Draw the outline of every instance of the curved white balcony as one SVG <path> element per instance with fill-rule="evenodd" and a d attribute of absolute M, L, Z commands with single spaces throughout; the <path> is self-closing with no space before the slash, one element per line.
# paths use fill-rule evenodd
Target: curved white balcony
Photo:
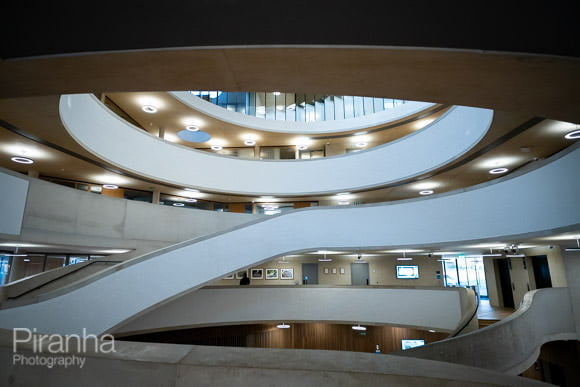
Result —
<path fill-rule="evenodd" d="M 397 246 L 420 246 L 495 240 L 499 236 L 512 239 L 548 235 L 552 233 L 578 229 L 580 222 L 580 181 L 577 177 L 577 168 L 580 163 L 580 143 L 541 163 L 541 167 L 530 171 L 522 170 L 489 183 L 436 196 L 385 204 L 339 207 L 321 207 L 298 210 L 243 225 L 236 229 L 184 242 L 128 261 L 63 289 L 36 297 L 36 303 L 0 310 L 0 326 L 5 328 L 20 327 L 35 327 L 41 332 L 78 333 L 82 326 L 95 333 L 113 330 L 133 317 L 236 270 L 270 260 L 274 257 L 295 252 L 334 248 L 354 250 L 358 248 L 379 249 Z"/>
<path fill-rule="evenodd" d="M 232 325 L 269 321 L 278 322 L 330 322 L 334 323 L 382 325 L 387 324 L 450 332 L 456 329 L 464 316 L 471 316 L 475 307 L 469 300 L 474 298 L 473 290 L 462 288 L 401 288 L 345 286 L 341 287 L 323 286 L 229 286 L 227 287 L 206 287 L 194 292 L 189 293 L 141 316 L 116 330 L 115 334 L 132 334 L 141 332 L 227 324 Z"/>
<path fill-rule="evenodd" d="M 455 160 L 476 145 L 489 129 L 493 116 L 492 110 L 456 106 L 434 123 L 412 134 L 393 142 L 353 154 L 319 159 L 296 161 L 274 161 L 241 159 L 216 155 L 167 142 L 149 134 L 131 125 L 110 111 L 91 94 L 63 95 L 60 101 L 60 115 L 65 128 L 84 148 L 101 158 L 119 167 L 156 180 L 179 186 L 193 186 L 202 190 L 251 195 L 305 195 L 329 193 L 371 188 L 408 179 L 435 169 Z"/>
<path fill-rule="evenodd" d="M 550 341 L 561 340 L 576 340 L 576 329 L 573 316 L 571 298 L 568 288 L 547 288 L 531 291 L 526 294 L 519 309 L 513 314 L 499 322 L 480 330 L 475 331 L 465 335 L 430 344 L 420 348 L 415 348 L 397 353 L 397 355 L 442 361 L 484 368 L 499 372 L 517 375 L 529 368 L 538 358 L 542 344 Z M 513 334 L 517 332 L 525 334 Z"/>
<path fill-rule="evenodd" d="M 409 101 L 393 109 L 389 109 L 376 113 L 343 120 L 303 122 L 268 120 L 261 118 L 245 115 L 241 113 L 230 111 L 189 93 L 185 91 L 174 91 L 169 93 L 181 102 L 195 110 L 212 117 L 232 124 L 257 130 L 282 133 L 316 134 L 325 133 L 334 133 L 367 128 L 380 125 L 384 125 L 420 112 L 435 105 L 434 103 Z"/>

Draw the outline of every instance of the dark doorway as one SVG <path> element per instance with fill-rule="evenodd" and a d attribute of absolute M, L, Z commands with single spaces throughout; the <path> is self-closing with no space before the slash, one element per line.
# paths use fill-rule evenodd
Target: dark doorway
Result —
<path fill-rule="evenodd" d="M 303 263 L 302 266 L 303 284 L 309 285 L 314 284 L 318 284 L 318 264 L 314 263 Z"/>
<path fill-rule="evenodd" d="M 369 285 L 369 267 L 368 263 L 351 263 L 351 284 L 355 286 L 360 285 Z"/>
<path fill-rule="evenodd" d="M 510 265 L 509 258 L 505 258 L 496 260 L 500 283 L 501 291 L 503 302 L 503 306 L 507 308 L 515 308 L 513 296 L 512 286 L 510 274 Z"/>
<path fill-rule="evenodd" d="M 551 278 L 548 264 L 546 255 L 541 255 L 539 256 L 533 256 L 532 259 L 533 271 L 537 289 L 543 288 L 547 288 L 552 287 Z"/>

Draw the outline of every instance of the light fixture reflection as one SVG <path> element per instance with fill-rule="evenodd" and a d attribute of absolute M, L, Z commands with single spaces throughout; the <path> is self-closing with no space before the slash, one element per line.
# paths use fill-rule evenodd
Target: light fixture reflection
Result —
<path fill-rule="evenodd" d="M 142 108 L 143 111 L 150 114 L 156 113 L 158 110 L 155 106 L 151 105 L 143 105 Z"/>
<path fill-rule="evenodd" d="M 352 326 L 353 331 L 354 330 L 361 331 L 366 331 L 367 329 L 366 327 L 362 326 L 360 326 L 360 324 L 355 325 L 357 326 Z"/>
<path fill-rule="evenodd" d="M 434 191 L 432 190 L 422 190 L 424 191 L 420 191 L 419 194 L 422 195 L 430 195 L 434 193 Z"/>
<path fill-rule="evenodd" d="M 567 133 L 564 137 L 571 140 L 578 139 L 580 138 L 580 130 L 574 130 L 574 131 Z"/>

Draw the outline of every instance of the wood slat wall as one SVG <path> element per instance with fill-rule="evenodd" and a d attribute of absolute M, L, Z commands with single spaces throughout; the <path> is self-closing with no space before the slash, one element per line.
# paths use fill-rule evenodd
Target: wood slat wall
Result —
<path fill-rule="evenodd" d="M 362 334 L 358 331 L 352 330 L 351 325 L 320 323 L 291 323 L 290 329 L 282 329 L 276 328 L 276 324 L 261 324 L 196 328 L 137 335 L 120 338 L 122 340 L 133 341 L 156 342 L 185 344 L 269 348 L 317 349 L 330 350 L 338 350 L 362 352 L 375 352 L 376 344 L 380 346 L 381 353 L 387 353 L 401 350 L 401 339 L 423 339 L 427 343 L 438 341 L 447 337 L 448 333 L 436 332 L 430 332 L 416 329 L 386 326 L 367 326 L 367 331 Z"/>

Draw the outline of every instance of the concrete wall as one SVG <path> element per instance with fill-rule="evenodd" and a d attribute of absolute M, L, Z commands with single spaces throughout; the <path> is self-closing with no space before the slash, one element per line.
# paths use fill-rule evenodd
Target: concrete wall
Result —
<path fill-rule="evenodd" d="M 438 280 L 436 271 L 442 272 L 442 266 L 436 257 L 431 257 L 407 254 L 406 257 L 412 257 L 413 261 L 400 261 L 396 259 L 400 255 L 386 255 L 375 254 L 364 256 L 364 260 L 368 262 L 369 272 L 369 285 L 388 286 L 418 286 L 443 287 L 443 276 Z M 264 270 L 268 268 L 293 268 L 294 278 L 290 280 L 286 279 L 273 280 L 269 279 L 251 279 L 251 285 L 289 285 L 302 284 L 302 263 L 314 263 L 318 265 L 318 285 L 351 285 L 351 265 L 356 259 L 355 255 L 328 254 L 326 258 L 331 258 L 332 262 L 320 262 L 317 258 L 323 258 L 323 255 L 313 254 L 307 254 L 298 258 L 292 257 L 285 258 L 288 263 L 280 263 L 281 258 L 276 258 L 257 266 L 253 266 L 248 269 L 248 277 L 253 269 L 260 268 Z M 396 274 L 396 265 L 419 265 L 420 279 L 397 279 Z M 239 280 L 234 275 L 234 279 L 218 279 L 210 285 L 214 286 L 238 284 Z M 342 274 L 340 268 L 345 269 Z M 328 269 L 327 274 L 324 268 Z"/>
<path fill-rule="evenodd" d="M 260 218 L 260 215 L 216 212 L 210 211 L 178 208 L 109 197 L 78 190 L 22 175 L 16 182 L 24 181 L 29 185 L 28 194 L 20 236 L 0 235 L 0 239 L 23 240 L 29 242 L 63 244 L 109 248 L 141 248 L 149 250 L 201 236 L 222 231 L 245 223 Z M 2 190 L 9 189 L 10 185 L 5 185 Z"/>
<path fill-rule="evenodd" d="M 567 288 L 548 288 L 528 292 L 518 310 L 508 317 L 490 326 L 464 335 L 430 344 L 426 346 L 411 349 L 397 353 L 398 356 L 416 357 L 468 365 L 516 375 L 520 374 L 536 361 L 542 344 L 556 340 L 570 340 L 576 338 L 576 329 L 571 304 L 571 298 Z"/>
<path fill-rule="evenodd" d="M 456 328 L 464 315 L 473 310 L 473 306 L 465 299 L 472 298 L 464 288 L 426 289 L 359 287 L 328 287 L 306 286 L 288 287 L 237 286 L 233 287 L 207 287 L 187 294 L 145 314 L 116 330 L 116 334 L 121 333 L 171 329 L 179 327 L 206 326 L 225 324 L 249 323 L 269 321 L 278 322 L 315 322 L 322 321 L 339 323 L 381 325 L 385 324 L 451 332 Z"/>
<path fill-rule="evenodd" d="M 181 186 L 192 185 L 203 190 L 252 195 L 292 195 L 325 194 L 380 186 L 426 173 L 448 163 L 464 154 L 477 144 L 486 133 L 493 119 L 493 111 L 462 106 L 453 107 L 432 124 L 396 141 L 348 155 L 299 161 L 241 159 L 234 157 L 219 156 L 162 140 L 131 125 L 109 110 L 92 95 L 75 94 L 62 96 L 59 105 L 61 119 L 69 134 L 88 151 L 124 169 L 158 180 Z M 167 159 L 176 165 L 196 165 L 198 168 L 167 168 Z M 397 168 L 384 168 L 383 165 L 397 165 Z M 133 144 L 131 148 L 119 146 L 126 143 Z M 147 158 L 139 157 L 143 154 L 149 154 Z"/>
<path fill-rule="evenodd" d="M 524 386 L 545 386 L 544 383 L 476 368 L 428 360 L 343 351 L 213 347 L 116 341 L 114 353 L 100 353 L 94 350 L 93 340 L 88 340 L 87 351 L 80 353 L 73 350 L 63 352 L 60 356 L 67 358 L 73 355 L 84 358 L 83 366 L 58 367 L 28 366 L 13 362 L 12 331 L 0 330 L 0 386 L 41 386 L 130 387 L 156 386 L 266 386 L 293 387 L 298 385 L 306 387 L 330 386 L 377 386 L 381 385 L 406 386 L 448 386 L 452 387 L 506 385 L 517 387 Z M 16 355 L 35 357 L 32 343 L 18 343 Z M 42 357 L 55 356 L 45 350 L 38 355 Z"/>
<path fill-rule="evenodd" d="M 0 196 L 0 234 L 18 235 L 21 230 L 28 189 L 28 180 L 20 177 L 14 173 L 7 173 L 0 169 L 0 185 L 1 189 Z"/>
<path fill-rule="evenodd" d="M 530 237 L 539 236 L 574 228 L 580 223 L 580 204 L 576 194 L 580 189 L 580 180 L 575 178 L 580 160 L 580 149 L 573 146 L 566 151 L 539 164 L 539 168 L 529 171 L 523 169 L 509 176 L 472 188 L 424 198 L 374 205 L 318 207 L 297 210 L 251 223 L 224 233 L 185 242 L 149 254 L 117 266 L 106 275 L 80 283 L 68 291 L 46 296 L 43 301 L 0 311 L 0 323 L 3 327 L 24 326 L 35 326 L 42 332 L 77 332 L 84 327 L 94 332 L 106 331 L 134 316 L 191 290 L 205 285 L 238 269 L 258 265 L 279 256 L 320 249 L 350 250 L 370 247 L 382 249 L 438 244 L 461 243 L 495 240 L 499 234 L 508 239 L 515 239 L 523 235 Z M 507 210 L 525 215 L 525 222 L 519 218 L 509 217 L 498 223 Z M 445 227 L 440 226 L 445 219 Z"/>

